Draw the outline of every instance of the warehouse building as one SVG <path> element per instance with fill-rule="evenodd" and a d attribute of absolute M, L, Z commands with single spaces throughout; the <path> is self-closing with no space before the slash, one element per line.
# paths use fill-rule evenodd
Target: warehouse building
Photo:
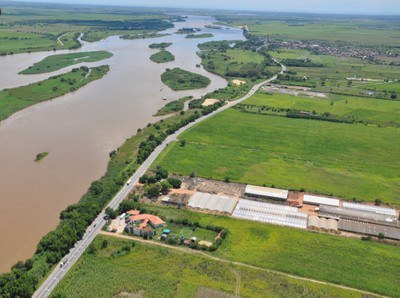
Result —
<path fill-rule="evenodd" d="M 338 229 L 341 230 L 355 233 L 359 233 L 374 236 L 378 236 L 382 233 L 387 238 L 400 240 L 400 224 L 389 215 L 381 214 L 375 212 L 352 209 L 321 205 L 319 211 L 319 217 L 324 217 L 330 219 L 338 219 Z"/>
<path fill-rule="evenodd" d="M 288 195 L 289 191 L 287 190 L 279 189 L 264 187 L 249 185 L 247 185 L 245 190 L 245 194 L 248 196 L 256 197 L 265 198 L 284 201 L 287 200 Z"/>
<path fill-rule="evenodd" d="M 397 211 L 396 209 L 378 206 L 360 204 L 351 202 L 343 202 L 343 208 L 350 209 L 372 212 L 385 215 L 388 217 L 392 218 L 393 220 L 397 220 L 398 218 Z"/>
<path fill-rule="evenodd" d="M 343 219 L 339 221 L 339 229 L 345 231 L 364 234 L 374 236 L 378 236 L 382 234 L 387 238 L 398 240 L 400 240 L 400 227 L 398 224 L 390 223 L 375 223 L 358 221 L 354 220 Z"/>
<path fill-rule="evenodd" d="M 342 208 L 324 205 L 321 205 L 319 211 L 319 216 L 321 217 L 336 218 L 364 221 L 389 222 L 395 222 L 390 216 L 382 214 L 366 211 L 351 209 Z"/>
<path fill-rule="evenodd" d="M 292 207 L 249 200 L 241 199 L 238 203 L 232 215 L 233 217 L 261 222 L 298 228 L 305 229 L 307 228 L 308 214 L 300 212 L 297 208 Z"/>
<path fill-rule="evenodd" d="M 319 205 L 323 205 L 334 206 L 339 207 L 339 203 L 340 203 L 338 199 L 335 199 L 326 197 L 310 195 L 304 195 L 303 198 L 303 204 Z"/>

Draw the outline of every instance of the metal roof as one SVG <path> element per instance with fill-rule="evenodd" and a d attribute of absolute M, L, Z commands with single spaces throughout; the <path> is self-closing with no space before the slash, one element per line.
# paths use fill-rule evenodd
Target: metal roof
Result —
<path fill-rule="evenodd" d="M 189 201 L 188 206 L 195 208 L 205 209 L 218 211 L 232 213 L 238 200 L 233 197 L 222 195 L 209 194 L 209 193 L 196 192 Z"/>
<path fill-rule="evenodd" d="M 375 221 L 388 223 L 389 222 L 394 222 L 394 220 L 389 216 L 372 212 L 352 209 L 342 208 L 324 205 L 321 205 L 319 209 L 319 216 L 324 216 L 337 218 L 357 220 L 364 221 Z"/>
<path fill-rule="evenodd" d="M 286 200 L 288 196 L 288 190 L 264 187 L 249 185 L 247 185 L 245 191 L 246 194 L 255 196 L 268 197 L 273 198 Z"/>
<path fill-rule="evenodd" d="M 343 202 L 343 208 L 353 209 L 357 210 L 368 211 L 391 216 L 395 219 L 397 218 L 397 213 L 396 209 L 378 206 L 368 205 L 361 204 L 349 202 Z"/>
<path fill-rule="evenodd" d="M 244 199 L 240 199 L 232 215 L 233 217 L 251 220 L 260 222 L 280 225 L 305 229 L 307 228 L 308 215 L 305 213 L 299 212 L 297 208 L 292 207 L 249 200 Z"/>
<path fill-rule="evenodd" d="M 306 203 L 318 205 L 326 205 L 339 207 L 339 200 L 337 199 L 330 198 L 326 197 L 310 195 L 304 195 L 303 198 L 303 203 Z"/>
<path fill-rule="evenodd" d="M 393 239 L 400 240 L 400 227 L 394 225 L 374 223 L 363 222 L 354 220 L 343 219 L 339 221 L 339 230 L 342 230 L 352 232 L 365 234 L 370 235 L 377 236 L 381 233 L 385 235 L 385 237 Z"/>

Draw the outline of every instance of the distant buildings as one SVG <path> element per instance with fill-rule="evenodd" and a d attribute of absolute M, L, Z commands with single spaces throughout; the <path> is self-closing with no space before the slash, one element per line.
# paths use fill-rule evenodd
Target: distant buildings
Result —
<path fill-rule="evenodd" d="M 245 190 L 245 194 L 249 196 L 256 197 L 266 198 L 283 201 L 286 201 L 289 191 L 287 190 L 272 188 L 256 186 L 251 185 L 247 185 Z"/>

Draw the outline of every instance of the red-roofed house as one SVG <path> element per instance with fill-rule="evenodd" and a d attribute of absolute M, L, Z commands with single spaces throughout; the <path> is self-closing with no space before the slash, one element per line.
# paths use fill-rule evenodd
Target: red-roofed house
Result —
<path fill-rule="evenodd" d="M 149 214 L 138 214 L 129 217 L 129 223 L 127 226 L 128 231 L 132 234 L 139 236 L 143 236 L 143 235 L 147 230 L 147 234 L 150 229 L 153 230 L 147 225 L 149 225 L 153 228 L 157 228 L 165 225 L 165 223 L 162 219 L 157 216 Z"/>

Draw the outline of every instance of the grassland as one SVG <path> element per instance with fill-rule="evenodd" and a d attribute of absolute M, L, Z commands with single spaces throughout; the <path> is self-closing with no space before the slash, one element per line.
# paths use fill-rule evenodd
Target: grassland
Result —
<path fill-rule="evenodd" d="M 65 74 L 55 76 L 43 81 L 11 89 L 6 89 L 0 92 L 0 121 L 4 120 L 14 113 L 29 106 L 58 97 L 78 89 L 95 80 L 102 78 L 109 70 L 109 66 L 99 66 L 101 67 L 89 68 L 81 67 Z"/>
<path fill-rule="evenodd" d="M 177 112 L 181 111 L 185 108 L 184 107 L 185 102 L 193 98 L 190 96 L 187 97 L 184 97 L 177 100 L 176 100 L 169 102 L 156 113 L 155 116 L 161 116 Z"/>
<path fill-rule="evenodd" d="M 45 4 L 41 6 L 15 3 L 7 3 L 2 6 L 2 21 L 0 25 L 0 55 L 17 53 L 75 48 L 80 47 L 78 38 L 81 33 L 85 33 L 82 39 L 91 42 L 103 39 L 111 35 L 134 34 L 144 34 L 172 27 L 171 23 L 166 21 L 177 18 L 170 15 L 168 16 L 150 9 L 128 8 L 121 9 L 115 8 L 94 8 L 89 6 L 73 7 Z"/>
<path fill-rule="evenodd" d="M 165 50 L 161 50 L 161 51 L 150 56 L 150 60 L 156 63 L 165 63 L 170 62 L 175 60 L 175 56 L 171 53 L 170 52 Z"/>
<path fill-rule="evenodd" d="M 341 297 L 361 297 L 361 295 L 351 291 L 343 290 L 330 286 L 319 285 L 309 282 L 305 282 L 259 270 L 236 266 L 208 259 L 204 257 L 139 243 L 135 243 L 134 248 L 131 241 L 102 236 L 96 238 L 94 243 L 98 249 L 95 254 L 85 253 L 72 270 L 56 289 L 53 296 L 64 295 L 68 297 L 87 297 L 93 295 L 93 288 L 97 297 L 108 297 L 115 296 L 123 292 L 132 293 L 141 293 L 146 297 L 194 297 L 205 288 L 234 295 L 238 284 L 240 297 L 277 297 L 300 296 L 307 291 L 308 296 Z M 129 252 L 117 254 L 124 247 L 131 247 Z M 108 244 L 107 248 L 101 249 L 101 244 L 105 239 Z"/>
<path fill-rule="evenodd" d="M 198 176 L 222 179 L 228 177 L 233 181 L 263 185 L 263 184 L 292 189 L 303 189 L 317 193 L 332 194 L 350 199 L 354 198 L 371 201 L 379 198 L 386 202 L 399 205 L 400 180 L 396 174 L 400 165 L 396 152 L 400 145 L 400 130 L 393 128 L 381 128 L 362 125 L 353 125 L 310 120 L 294 119 L 245 113 L 237 110 L 228 110 L 198 125 L 182 134 L 180 138 L 186 140 L 186 147 L 181 147 L 176 144 L 171 144 L 155 163 L 164 165 L 170 172 L 189 175 L 193 170 Z"/>
<path fill-rule="evenodd" d="M 194 73 L 178 68 L 168 69 L 162 74 L 161 78 L 162 82 L 173 90 L 184 90 L 197 89 L 207 87 L 211 83 L 210 79 L 204 76 Z"/>
<path fill-rule="evenodd" d="M 210 33 L 202 33 L 200 34 L 190 34 L 186 35 L 186 37 L 185 38 L 189 39 L 193 39 L 210 38 L 214 36 L 214 35 Z"/>
<path fill-rule="evenodd" d="M 333 116 L 340 116 L 337 118 L 342 118 L 350 121 L 354 120 L 356 122 L 361 121 L 365 123 L 374 123 L 380 125 L 391 125 L 393 124 L 400 125 L 400 105 L 398 101 L 385 100 L 361 97 L 331 94 L 326 98 L 316 97 L 296 96 L 285 94 L 273 93 L 273 94 L 260 91 L 246 101 L 244 105 L 252 105 L 258 107 L 268 107 L 280 109 L 287 109 L 301 111 L 313 112 L 317 114 L 321 114 L 328 113 Z"/>
<path fill-rule="evenodd" d="M 73 65 L 85 62 L 94 62 L 103 60 L 112 57 L 113 55 L 112 53 L 105 51 L 95 51 L 93 52 L 83 52 L 66 54 L 54 55 L 49 56 L 38 62 L 26 69 L 20 72 L 22 74 L 35 74 L 51 72 Z"/>
<path fill-rule="evenodd" d="M 398 253 L 398 247 L 380 243 L 323 234 L 235 219 L 234 218 L 197 213 L 171 208 L 146 205 L 146 209 L 157 211 L 163 218 L 174 219 L 185 219 L 205 225 L 210 224 L 229 227 L 229 233 L 223 243 L 213 255 L 231 261 L 236 261 L 260 267 L 358 288 L 391 296 L 397 296 L 399 289 L 397 279 L 400 272 L 400 257 Z M 112 291 L 104 295 L 114 295 L 121 291 L 137 291 L 143 289 L 147 292 L 147 282 L 140 283 L 124 281 L 120 282 L 121 278 L 147 275 L 143 280 L 165 276 L 178 276 L 170 273 L 162 268 L 181 268 L 181 272 L 189 272 L 194 277 L 186 282 L 194 286 L 194 292 L 200 284 L 195 281 L 201 280 L 204 284 L 202 272 L 191 272 L 189 268 L 200 268 L 185 259 L 198 260 L 195 255 L 175 253 L 167 249 L 168 253 L 173 255 L 174 265 L 165 264 L 163 260 L 170 259 L 158 251 L 165 249 L 151 248 L 137 243 L 130 253 L 120 257 L 116 252 L 122 248 L 120 240 L 107 239 L 110 243 L 116 241 L 105 250 L 100 250 L 100 243 L 103 238 L 97 238 L 96 243 L 99 250 L 96 255 L 86 254 L 60 284 L 55 293 L 59 292 L 74 296 L 78 288 L 86 291 L 93 290 L 93 285 L 104 286 L 104 291 Z M 270 282 L 275 283 L 275 278 L 282 278 L 275 274 L 262 282 L 268 288 L 272 287 L 278 296 L 288 296 L 292 288 L 286 282 L 271 286 Z M 256 287 L 246 286 L 245 278 L 243 273 L 242 278 L 241 294 L 245 297 L 265 297 L 265 292 Z M 213 280 L 226 276 L 211 266 L 207 274 Z M 334 295 L 329 287 L 313 285 L 314 290 L 329 291 L 316 296 Z M 149 271 L 134 274 L 136 270 L 135 263 L 139 266 L 145 266 Z M 234 282 L 226 283 L 231 286 L 218 289 L 232 293 Z M 297 284 L 307 288 L 312 285 L 302 281 Z M 336 289 L 338 296 L 350 294 Z M 150 259 L 147 259 L 145 250 L 151 250 Z M 224 263 L 214 263 L 221 268 L 225 268 Z M 256 274 L 263 276 L 263 271 L 255 270 Z M 185 284 L 183 275 L 179 285 Z M 215 288 L 207 280 L 207 287 Z M 181 293 L 191 296 L 193 292 Z M 251 274 L 249 281 L 256 276 Z M 115 257 L 110 256 L 114 252 Z M 154 290 L 155 285 L 151 283 Z"/>

